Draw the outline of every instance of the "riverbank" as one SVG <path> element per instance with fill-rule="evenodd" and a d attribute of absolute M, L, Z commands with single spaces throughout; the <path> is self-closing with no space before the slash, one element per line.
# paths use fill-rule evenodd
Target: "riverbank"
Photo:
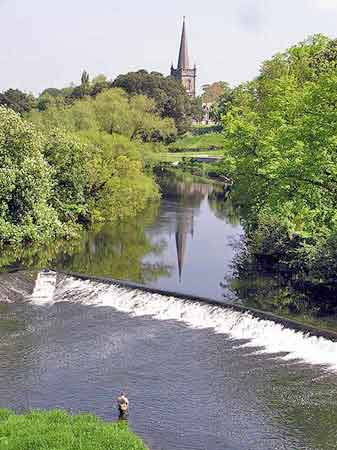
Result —
<path fill-rule="evenodd" d="M 161 177 L 165 176 L 174 177 L 178 180 L 189 181 L 193 181 L 207 183 L 217 182 L 229 186 L 232 184 L 232 180 L 224 175 L 221 164 L 221 160 L 216 158 L 210 160 L 206 155 L 204 163 L 203 157 L 195 155 L 189 157 L 180 159 L 175 161 L 163 161 L 154 168 L 155 175 Z"/>
<path fill-rule="evenodd" d="M 202 159 L 215 160 L 220 160 L 223 158 L 224 150 L 224 140 L 221 131 L 221 127 L 197 127 L 195 126 L 186 134 L 167 146 L 167 152 L 159 154 L 159 161 L 165 163 L 180 163 L 184 160 Z"/>
<path fill-rule="evenodd" d="M 102 117 L 108 115 L 107 108 L 111 110 L 122 107 L 128 117 L 138 114 L 144 118 L 156 120 L 163 124 L 161 119 L 130 103 L 122 91 L 114 89 L 99 95 L 93 99 L 82 99 L 75 104 L 63 109 L 54 108 L 50 111 L 35 112 L 23 117 L 8 108 L 0 106 L 0 166 L 5 174 L 1 179 L 0 212 L 0 252 L 8 246 L 28 246 L 36 243 L 43 244 L 57 239 L 72 240 L 79 235 L 80 230 L 91 225 L 111 221 L 120 221 L 133 217 L 147 209 L 148 202 L 160 197 L 152 176 L 151 163 L 154 143 L 131 138 L 133 127 L 130 123 L 121 131 L 119 125 L 111 124 L 107 127 Z M 83 120 L 88 121 L 85 126 L 74 120 L 78 108 L 86 107 Z M 121 113 L 119 118 L 123 123 L 126 119 Z"/>
<path fill-rule="evenodd" d="M 0 448 L 8 450 L 36 450 L 40 449 L 47 450 L 139 450 L 146 450 L 145 446 L 139 438 L 128 429 L 127 422 L 107 423 L 91 414 L 82 414 L 73 416 L 66 412 L 58 410 L 50 411 L 31 411 L 23 415 L 17 415 L 10 410 L 0 409 Z"/>

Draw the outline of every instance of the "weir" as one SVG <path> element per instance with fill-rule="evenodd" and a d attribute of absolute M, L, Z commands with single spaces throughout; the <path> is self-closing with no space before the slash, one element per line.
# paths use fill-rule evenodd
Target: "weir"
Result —
<path fill-rule="evenodd" d="M 269 312 L 259 310 L 230 302 L 224 302 L 214 299 L 190 295 L 172 291 L 166 291 L 123 280 L 119 280 L 103 277 L 93 276 L 72 272 L 56 270 L 55 272 L 78 279 L 96 281 L 102 283 L 128 288 L 165 296 L 173 297 L 177 299 L 186 300 L 193 302 L 198 302 L 223 308 L 230 309 L 243 313 L 249 313 L 254 317 L 258 319 L 270 320 L 278 324 L 284 325 L 286 327 L 293 330 L 300 331 L 311 336 L 322 337 L 337 342 L 337 333 L 330 330 L 316 328 L 312 326 L 303 324 L 294 320 L 279 316 Z"/>
<path fill-rule="evenodd" d="M 278 357 L 288 360 L 302 360 L 312 364 L 324 365 L 337 371 L 337 337 L 335 333 L 324 330 L 318 330 L 272 314 L 250 309 L 243 306 L 230 303 L 225 304 L 213 299 L 209 299 L 171 292 L 166 292 L 129 282 L 60 271 L 56 272 L 45 271 L 38 274 L 34 291 L 28 300 L 40 306 L 64 301 L 96 306 L 110 306 L 119 311 L 136 316 L 149 316 L 156 320 L 175 320 L 197 329 L 211 329 L 216 333 L 225 335 L 232 339 L 247 341 L 242 346 L 251 347 L 256 347 L 259 352 L 278 354 Z"/>

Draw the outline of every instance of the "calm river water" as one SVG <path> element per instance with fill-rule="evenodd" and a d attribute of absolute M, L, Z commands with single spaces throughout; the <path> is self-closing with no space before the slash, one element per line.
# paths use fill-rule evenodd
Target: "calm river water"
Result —
<path fill-rule="evenodd" d="M 101 230 L 85 233 L 77 249 L 61 251 L 54 259 L 53 266 L 71 271 L 133 281 L 162 289 L 227 300 L 234 296 L 226 286 L 226 279 L 231 277 L 232 272 L 231 263 L 237 246 L 243 233 L 238 215 L 229 202 L 223 203 L 223 186 L 192 182 L 188 183 L 165 179 L 162 186 L 163 197 L 158 208 L 149 209 L 142 217 L 130 223 L 116 226 L 106 225 Z"/>
<path fill-rule="evenodd" d="M 107 420 L 116 420 L 115 398 L 122 389 L 127 392 L 131 403 L 130 426 L 155 450 L 337 450 L 337 344 L 324 339 L 312 338 L 269 322 L 255 319 L 250 315 L 182 300 L 129 290 L 94 282 L 82 281 L 54 273 L 26 272 L 0 274 L 0 407 L 10 407 L 20 412 L 30 408 L 64 408 L 74 412 L 90 411 Z M 231 263 L 242 232 L 238 216 L 230 204 L 219 201 L 222 189 L 199 183 L 167 183 L 159 210 L 149 209 L 142 219 L 126 225 L 110 226 L 84 234 L 82 241 L 71 247 L 49 249 L 47 253 L 55 268 L 136 281 L 161 288 L 221 299 L 238 301 Z M 29 267 L 39 266 L 46 256 L 42 254 L 20 263 Z"/>

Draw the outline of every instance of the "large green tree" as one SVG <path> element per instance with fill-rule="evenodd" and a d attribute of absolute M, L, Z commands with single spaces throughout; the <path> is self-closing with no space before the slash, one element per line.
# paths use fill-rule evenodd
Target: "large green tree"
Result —
<path fill-rule="evenodd" d="M 0 106 L 6 106 L 21 114 L 31 111 L 35 105 L 35 100 L 33 95 L 25 93 L 17 89 L 8 89 L 8 90 L 0 94 Z"/>
<path fill-rule="evenodd" d="M 166 117 L 174 119 L 177 128 L 179 133 L 184 133 L 189 129 L 191 122 L 195 113 L 193 101 L 187 94 L 182 84 L 178 81 L 171 77 L 165 77 L 161 74 L 156 72 L 149 73 L 143 69 L 137 72 L 131 72 L 124 75 L 119 75 L 113 83 L 114 87 L 122 88 L 131 95 L 144 95 L 154 100 L 157 113 L 162 117 Z"/>
<path fill-rule="evenodd" d="M 9 243 L 38 240 L 44 238 L 53 238 L 61 232 L 61 225 L 56 213 L 49 203 L 52 193 L 52 170 L 43 158 L 44 139 L 43 135 L 37 131 L 33 125 L 23 120 L 20 116 L 10 109 L 0 106 L 0 239 L 2 243 Z"/>
<path fill-rule="evenodd" d="M 251 83 L 245 84 L 235 89 L 228 109 L 223 118 L 226 153 L 224 167 L 237 183 L 233 195 L 244 200 L 246 212 L 246 223 L 251 251 L 256 255 L 269 255 L 291 268 L 297 267 L 306 272 L 315 273 L 318 278 L 329 280 L 331 272 L 322 266 L 322 253 L 328 242 L 330 248 L 337 248 L 331 244 L 337 240 L 337 85 L 336 60 L 332 57 L 336 42 L 319 35 L 290 48 L 287 52 L 278 55 L 263 64 L 259 77 Z"/>
<path fill-rule="evenodd" d="M 154 101 L 142 95 L 138 95 L 130 97 L 121 89 L 109 89 L 99 94 L 95 97 L 86 97 L 75 103 L 70 107 L 60 103 L 53 103 L 42 115 L 38 112 L 34 112 L 30 114 L 31 120 L 38 124 L 43 129 L 56 127 L 72 131 L 96 130 L 110 134 L 119 134 L 125 136 L 132 140 L 140 140 L 144 142 L 170 142 L 176 138 L 176 129 L 173 120 L 168 118 L 161 118 L 157 112 L 156 114 Z"/>
<path fill-rule="evenodd" d="M 110 89 L 94 97 L 87 96 L 71 105 L 66 106 L 64 102 L 53 102 L 44 109 L 26 114 L 24 119 L 10 108 L 0 106 L 0 244 L 42 241 L 71 234 L 83 224 L 105 221 L 117 221 L 134 216 L 146 208 L 147 202 L 159 196 L 151 171 L 151 155 L 155 149 L 153 142 L 169 139 L 176 134 L 173 119 L 163 119 L 155 113 L 154 101 L 142 96 L 128 96 L 122 89 Z M 43 97 L 55 100 L 63 97 L 45 92 Z"/>
<path fill-rule="evenodd" d="M 202 96 L 202 101 L 205 103 L 214 103 L 220 99 L 220 98 L 229 87 L 229 83 L 222 81 L 218 81 L 210 84 L 203 85 L 202 88 L 203 91 Z"/>

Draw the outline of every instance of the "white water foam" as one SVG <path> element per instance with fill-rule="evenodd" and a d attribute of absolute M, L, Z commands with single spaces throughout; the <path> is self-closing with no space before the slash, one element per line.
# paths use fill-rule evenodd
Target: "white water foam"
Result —
<path fill-rule="evenodd" d="M 56 282 L 57 274 L 54 272 L 47 271 L 49 272 L 39 272 L 36 279 L 34 288 L 33 292 L 29 298 L 31 302 L 37 305 L 45 305 L 51 303 L 55 300 L 53 299 L 56 288 Z"/>
<path fill-rule="evenodd" d="M 212 329 L 217 333 L 226 335 L 233 339 L 248 340 L 244 346 L 251 347 L 257 347 L 261 352 L 274 353 L 286 353 L 286 356 L 279 356 L 287 360 L 294 360 L 299 359 L 312 364 L 326 365 L 337 371 L 337 343 L 321 337 L 317 337 L 287 328 L 270 320 L 263 320 L 256 318 L 251 313 L 244 313 L 221 307 L 208 305 L 193 301 L 183 300 L 173 297 L 145 292 L 140 290 L 123 288 L 119 286 L 81 280 L 67 277 L 56 290 L 55 301 L 73 301 L 95 306 L 110 306 L 119 311 L 136 316 L 149 316 L 158 320 L 173 320 L 182 322 L 192 328 L 199 329 Z"/>

